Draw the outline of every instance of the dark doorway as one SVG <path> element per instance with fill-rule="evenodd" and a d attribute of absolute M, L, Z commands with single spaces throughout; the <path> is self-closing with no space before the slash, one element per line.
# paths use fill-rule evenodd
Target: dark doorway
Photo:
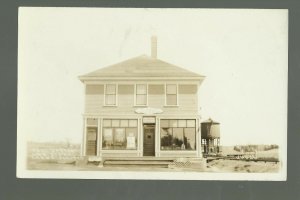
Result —
<path fill-rule="evenodd" d="M 148 125 L 144 125 L 144 133 L 143 152 L 143 156 L 155 156 L 155 125 L 153 124 L 154 125 L 146 124 Z"/>

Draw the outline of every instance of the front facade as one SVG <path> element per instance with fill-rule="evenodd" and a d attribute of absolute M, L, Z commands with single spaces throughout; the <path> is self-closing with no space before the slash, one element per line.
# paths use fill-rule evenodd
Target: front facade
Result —
<path fill-rule="evenodd" d="M 171 64 L 165 62 L 156 58 L 156 39 L 152 37 L 152 56 L 140 56 L 122 62 L 90 73 L 79 77 L 85 87 L 85 108 L 83 116 L 83 136 L 82 155 L 91 157 L 95 156 L 103 158 L 112 157 L 185 157 L 198 158 L 202 156 L 201 147 L 200 121 L 198 110 L 198 94 L 199 88 L 204 77 Z"/>

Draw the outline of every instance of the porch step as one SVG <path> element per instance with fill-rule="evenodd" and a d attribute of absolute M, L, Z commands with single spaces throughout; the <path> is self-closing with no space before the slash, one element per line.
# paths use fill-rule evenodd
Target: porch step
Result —
<path fill-rule="evenodd" d="M 124 161 L 108 160 L 104 162 L 104 164 L 109 165 L 167 165 L 171 163 L 167 161 L 141 161 L 143 160 L 139 161 L 126 161 L 122 160 Z"/>
<path fill-rule="evenodd" d="M 108 159 L 105 159 L 103 165 L 106 166 L 120 166 L 135 167 L 139 166 L 142 167 L 163 167 L 167 168 L 169 165 L 169 164 L 173 162 L 173 159 L 164 159 L 158 158 L 160 159 L 154 158 L 112 158 Z"/>
<path fill-rule="evenodd" d="M 108 161 L 108 160 L 125 161 L 172 161 L 177 158 L 165 157 L 154 157 L 148 156 L 150 157 L 115 157 L 103 158 L 103 160 Z"/>

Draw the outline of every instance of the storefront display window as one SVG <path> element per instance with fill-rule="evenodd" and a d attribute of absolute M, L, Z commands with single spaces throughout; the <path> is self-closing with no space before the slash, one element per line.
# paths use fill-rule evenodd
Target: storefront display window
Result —
<path fill-rule="evenodd" d="M 161 119 L 160 122 L 161 132 L 160 130 L 161 138 L 161 150 L 195 150 L 196 148 L 196 133 L 195 120 L 178 120 L 170 119 L 172 120 L 165 119 Z"/>
<path fill-rule="evenodd" d="M 137 149 L 137 120 L 133 119 L 128 120 L 126 119 L 104 119 L 103 122 L 103 136 L 102 149 L 115 150 Z"/>

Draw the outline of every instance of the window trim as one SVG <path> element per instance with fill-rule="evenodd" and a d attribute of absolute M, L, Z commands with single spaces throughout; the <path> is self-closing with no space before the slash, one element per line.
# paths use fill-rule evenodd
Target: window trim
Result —
<path fill-rule="evenodd" d="M 160 152 L 178 152 L 176 153 L 183 152 L 181 153 L 188 152 L 197 152 L 199 147 L 198 146 L 197 125 L 197 119 L 191 118 L 160 118 L 159 121 L 159 137 L 160 139 L 159 144 L 159 148 Z M 182 128 L 183 130 L 183 137 L 185 137 L 185 129 L 188 128 L 194 128 L 195 130 L 195 149 L 176 150 L 172 149 L 162 149 L 161 142 L 162 133 L 161 132 L 162 127 L 161 126 L 161 120 L 168 120 L 169 122 L 167 123 L 169 123 L 168 127 L 164 127 L 164 128 L 169 128 L 167 129 L 171 128 L 172 130 L 172 138 L 173 136 L 173 129 L 176 128 Z M 178 127 L 178 123 L 176 127 L 171 127 L 170 125 L 170 120 L 177 120 L 177 124 L 178 122 L 178 120 L 186 120 L 186 121 L 190 120 L 194 120 L 195 122 L 195 126 L 193 127 L 187 127 L 189 126 L 183 127 Z M 187 123 L 186 124 L 187 126 Z"/>
<path fill-rule="evenodd" d="M 137 83 L 135 84 L 134 85 L 134 107 L 148 107 L 148 83 Z M 146 104 L 144 105 L 138 105 L 137 102 L 137 85 L 146 85 Z"/>
<path fill-rule="evenodd" d="M 178 107 L 179 105 L 179 103 L 178 99 L 179 101 L 178 94 L 179 96 L 178 91 L 178 83 L 165 83 L 165 96 L 164 94 L 165 99 L 165 103 L 164 107 Z M 168 105 L 167 102 L 167 85 L 176 85 L 176 105 Z"/>
<path fill-rule="evenodd" d="M 118 84 L 110 83 L 106 83 L 108 84 L 104 84 L 104 105 L 102 106 L 107 107 L 117 107 L 118 105 Z M 116 91 L 115 98 L 116 98 L 115 101 L 115 105 L 113 105 L 107 104 L 106 99 L 106 94 L 107 96 L 106 91 L 106 89 L 107 85 L 115 85 L 116 90 L 114 91 Z"/>
<path fill-rule="evenodd" d="M 111 117 L 109 118 L 102 118 L 102 121 L 106 120 L 110 120 L 110 126 L 104 126 L 104 123 L 102 123 L 101 130 L 102 131 L 101 138 L 101 152 L 109 152 L 113 153 L 118 152 L 126 153 L 126 152 L 130 153 L 134 151 L 138 151 L 139 145 L 139 119 L 137 118 L 119 118 Z M 115 141 L 115 129 L 124 129 L 125 131 L 125 141 L 126 139 L 126 130 L 132 128 L 136 129 L 136 136 L 135 134 L 136 140 L 136 148 L 128 149 L 127 148 L 123 149 L 114 149 L 114 147 L 111 149 L 107 149 L 104 147 L 103 149 L 104 135 L 104 129 L 112 129 L 112 142 L 114 145 Z M 118 120 L 119 122 L 119 126 L 117 127 L 112 125 L 112 120 Z M 121 120 L 126 120 L 128 121 L 128 126 L 121 126 Z M 136 122 L 136 126 L 133 126 L 135 127 L 129 125 L 130 124 L 129 120 L 135 120 Z"/>

